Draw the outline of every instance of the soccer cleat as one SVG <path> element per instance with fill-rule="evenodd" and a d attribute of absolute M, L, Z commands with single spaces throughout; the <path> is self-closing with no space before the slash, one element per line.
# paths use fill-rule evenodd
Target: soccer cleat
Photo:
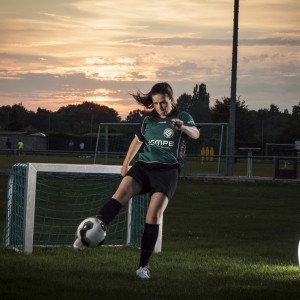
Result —
<path fill-rule="evenodd" d="M 143 267 L 141 267 L 136 270 L 136 275 L 140 278 L 144 280 L 144 279 L 148 279 L 150 278 L 150 274 L 149 267 L 147 266 Z"/>
<path fill-rule="evenodd" d="M 73 244 L 73 248 L 76 250 L 83 250 L 85 247 L 82 242 L 80 238 L 77 238 Z"/>

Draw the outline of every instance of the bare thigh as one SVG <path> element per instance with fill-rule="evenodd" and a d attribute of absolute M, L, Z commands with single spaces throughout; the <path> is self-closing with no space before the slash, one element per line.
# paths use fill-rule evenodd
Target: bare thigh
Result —
<path fill-rule="evenodd" d="M 123 205 L 125 205 L 133 196 L 137 194 L 142 190 L 142 186 L 136 181 L 135 181 L 133 177 L 129 176 L 125 176 L 122 180 L 118 188 L 112 197 L 113 198 L 117 200 Z"/>
<path fill-rule="evenodd" d="M 165 194 L 160 192 L 155 192 L 157 193 L 152 194 L 150 203 L 147 211 L 146 218 L 146 223 L 151 224 L 159 224 L 162 216 L 168 204 L 168 198 Z"/>

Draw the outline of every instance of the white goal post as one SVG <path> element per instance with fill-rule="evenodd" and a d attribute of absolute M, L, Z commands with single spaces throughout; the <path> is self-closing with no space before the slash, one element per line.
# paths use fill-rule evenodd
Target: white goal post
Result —
<path fill-rule="evenodd" d="M 17 164 L 12 168 L 8 183 L 7 208 L 4 241 L 6 246 L 26 254 L 31 254 L 34 246 L 70 246 L 75 237 L 76 228 L 83 219 L 97 213 L 96 209 L 102 205 L 101 201 L 105 202 L 109 200 L 108 195 L 112 193 L 121 180 L 121 166 L 96 165 L 59 164 L 37 163 L 28 163 L 26 164 Z M 109 243 L 134 246 L 139 247 L 143 230 L 146 212 L 149 199 L 148 195 L 139 195 L 130 200 L 127 206 L 122 209 L 124 215 L 120 213 L 108 228 Z M 159 236 L 154 252 L 161 252 L 162 240 L 162 219 Z M 45 181 L 39 178 L 45 176 L 49 176 L 51 180 Z"/>

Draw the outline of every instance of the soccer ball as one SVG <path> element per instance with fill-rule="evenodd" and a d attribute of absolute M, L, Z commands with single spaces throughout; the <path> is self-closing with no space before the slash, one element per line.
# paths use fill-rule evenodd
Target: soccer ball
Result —
<path fill-rule="evenodd" d="M 84 246 L 92 248 L 100 246 L 104 243 L 106 236 L 106 226 L 103 221 L 95 217 L 89 217 L 81 222 L 78 228 L 76 233 L 77 239 L 74 244 L 75 249 L 76 248 L 82 248 L 79 245 L 82 244 L 82 247 Z"/>

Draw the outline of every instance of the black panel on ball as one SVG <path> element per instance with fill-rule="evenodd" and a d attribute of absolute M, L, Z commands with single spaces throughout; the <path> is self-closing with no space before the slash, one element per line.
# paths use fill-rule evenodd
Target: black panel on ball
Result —
<path fill-rule="evenodd" d="M 85 222 L 81 230 L 80 231 L 81 240 L 83 244 L 83 245 L 88 246 L 89 246 L 89 242 L 87 238 L 86 237 L 86 232 L 91 229 L 92 229 L 94 224 L 92 223 L 94 222 L 88 221 L 86 222 Z"/>

